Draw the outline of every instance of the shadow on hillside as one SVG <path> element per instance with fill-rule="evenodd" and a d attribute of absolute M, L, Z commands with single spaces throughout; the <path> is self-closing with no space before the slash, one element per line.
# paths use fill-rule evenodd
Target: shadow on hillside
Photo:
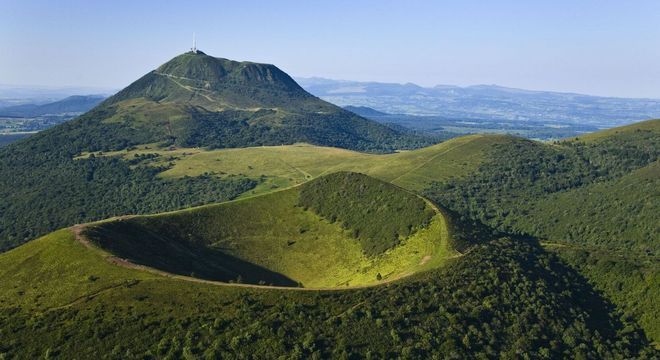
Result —
<path fill-rule="evenodd" d="M 538 283 L 540 281 L 546 284 L 550 292 L 558 295 L 557 300 L 564 303 L 566 309 L 574 308 L 583 311 L 585 325 L 591 330 L 598 333 L 609 342 L 614 343 L 618 342 L 625 337 L 629 347 L 634 348 L 640 348 L 649 346 L 649 342 L 639 325 L 630 319 L 625 319 L 619 309 L 601 292 L 595 289 L 585 276 L 554 253 L 546 250 L 541 246 L 539 240 L 533 237 L 524 235 L 506 235 L 514 242 L 524 243 L 527 250 L 523 253 L 518 253 L 515 260 L 525 269 L 526 275 L 531 280 Z M 564 315 L 568 319 L 572 316 L 580 316 L 570 312 Z"/>
<path fill-rule="evenodd" d="M 622 316 L 622 312 L 601 292 L 595 289 L 586 277 L 556 254 L 545 250 L 540 244 L 539 239 L 525 234 L 509 234 L 503 233 L 467 216 L 463 216 L 436 203 L 443 213 L 449 217 L 453 246 L 461 252 L 471 249 L 476 250 L 474 254 L 469 254 L 464 258 L 468 263 L 475 260 L 468 258 L 473 255 L 479 257 L 485 255 L 498 262 L 507 261 L 521 268 L 526 279 L 532 284 L 545 284 L 545 291 L 563 310 L 558 311 L 566 324 L 573 322 L 572 316 L 584 316 L 584 324 L 593 332 L 597 332 L 610 343 L 621 342 L 623 338 L 627 344 L 623 347 L 638 348 L 649 346 L 649 342 L 639 325 L 629 318 Z M 503 244 L 502 239 L 508 239 Z"/>
<path fill-rule="evenodd" d="M 166 272 L 208 280 L 228 282 L 295 287 L 299 286 L 297 282 L 281 274 L 227 254 L 219 250 L 189 241 L 175 238 L 170 234 L 161 234 L 151 231 L 145 227 L 129 221 L 116 221 L 88 227 L 85 232 L 85 236 L 102 248 L 121 258 L 126 259 L 134 263 L 151 267 Z"/>

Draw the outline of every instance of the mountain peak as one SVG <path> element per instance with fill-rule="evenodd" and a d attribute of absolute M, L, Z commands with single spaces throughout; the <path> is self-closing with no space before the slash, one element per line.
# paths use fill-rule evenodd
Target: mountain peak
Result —
<path fill-rule="evenodd" d="M 303 89 L 288 75 L 274 65 L 232 60 L 210 56 L 198 50 L 196 53 L 191 51 L 178 55 L 136 81 L 109 99 L 106 104 L 112 104 L 130 99 L 143 98 L 153 101 L 199 106 L 212 111 L 230 108 L 256 108 L 280 106 L 284 103 L 303 101 L 313 97 Z"/>
<path fill-rule="evenodd" d="M 277 145 L 304 142 L 320 145 L 343 147 L 357 150 L 390 151 L 405 138 L 411 144 L 416 141 L 399 131 L 361 117 L 322 100 L 308 93 L 287 74 L 274 65 L 243 61 L 237 61 L 211 56 L 199 51 L 190 51 L 177 56 L 142 77 L 104 102 L 93 111 L 98 120 L 113 124 L 132 134 L 129 139 L 122 140 L 122 144 L 164 142 L 184 146 L 234 147 L 262 145 Z"/>
<path fill-rule="evenodd" d="M 198 50 L 196 53 L 191 51 L 177 56 L 159 67 L 154 71 L 158 74 L 174 77 L 179 77 L 185 80 L 196 80 L 207 81 L 212 87 L 221 83 L 231 83 L 254 86 L 275 85 L 283 89 L 288 89 L 294 91 L 304 91 L 292 78 L 274 65 L 243 61 L 236 61 L 224 58 L 210 56 Z"/>

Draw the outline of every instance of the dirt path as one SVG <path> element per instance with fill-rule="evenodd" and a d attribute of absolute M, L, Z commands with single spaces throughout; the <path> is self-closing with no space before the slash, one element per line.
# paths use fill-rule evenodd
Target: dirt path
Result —
<path fill-rule="evenodd" d="M 54 311 L 74 306 L 75 305 L 92 299 L 103 293 L 110 291 L 123 286 L 127 286 L 127 283 L 120 283 L 100 289 L 91 293 L 81 296 L 66 304 L 55 307 L 48 308 L 44 312 Z"/>
<path fill-rule="evenodd" d="M 474 141 L 474 139 L 470 139 L 469 141 L 465 142 L 446 150 L 436 154 L 421 164 L 393 179 L 389 180 L 390 183 L 394 183 L 397 180 L 405 176 L 409 175 L 415 171 L 425 166 L 429 163 L 433 161 L 440 156 L 460 148 Z"/>
<path fill-rule="evenodd" d="M 191 92 L 198 94 L 202 96 L 211 102 L 220 102 L 217 100 L 213 99 L 209 96 L 202 92 L 209 92 L 209 90 L 201 88 L 194 87 L 187 85 L 182 84 L 174 79 L 179 79 L 192 80 L 192 79 L 183 78 L 168 74 L 159 72 L 155 72 L 155 74 L 166 77 L 173 82 L 182 88 Z"/>
<path fill-rule="evenodd" d="M 214 91 L 207 89 L 183 84 L 177 80 L 195 81 L 199 81 L 199 80 L 183 77 L 173 75 L 157 71 L 154 71 L 155 74 L 166 77 L 167 78 L 178 86 L 197 95 L 201 96 L 213 103 L 218 104 L 223 106 L 227 106 L 227 104 L 218 99 L 215 99 L 208 95 L 215 95 Z M 276 107 L 274 108 L 263 108 L 259 107 L 251 108 L 246 108 L 232 107 L 239 110 L 250 111 L 254 112 L 263 109 L 267 109 L 276 111 L 280 111 L 280 109 Z"/>
<path fill-rule="evenodd" d="M 431 258 L 431 255 L 427 255 L 423 257 L 420 262 L 419 265 L 423 265 L 428 262 Z"/>

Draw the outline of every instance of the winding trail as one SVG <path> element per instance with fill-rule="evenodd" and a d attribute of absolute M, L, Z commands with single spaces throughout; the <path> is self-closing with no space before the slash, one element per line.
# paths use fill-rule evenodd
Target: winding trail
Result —
<path fill-rule="evenodd" d="M 219 102 L 219 100 L 212 98 L 203 92 L 212 92 L 208 90 L 183 84 L 174 79 L 180 79 L 184 80 L 195 81 L 194 79 L 190 79 L 156 71 L 154 71 L 155 74 L 166 77 L 180 87 L 193 93 L 202 96 L 211 102 Z"/>
<path fill-rule="evenodd" d="M 450 152 L 458 149 L 474 141 L 476 139 L 470 139 L 465 142 L 440 152 L 434 155 L 419 165 L 392 179 L 387 182 L 393 183 L 397 180 L 409 175 L 425 166 L 436 159 L 440 156 Z"/>
<path fill-rule="evenodd" d="M 132 282 L 125 282 L 105 287 L 96 291 L 81 296 L 65 304 L 59 306 L 48 308 L 44 312 L 54 311 L 63 309 L 68 308 L 81 303 L 91 300 L 96 297 L 106 292 L 108 292 L 121 287 L 131 286 L 136 284 L 140 281 L 136 280 Z"/>

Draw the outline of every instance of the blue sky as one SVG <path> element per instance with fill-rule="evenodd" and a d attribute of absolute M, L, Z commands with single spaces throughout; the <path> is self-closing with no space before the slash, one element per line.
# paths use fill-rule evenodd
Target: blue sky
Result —
<path fill-rule="evenodd" d="M 551 1 L 341 1 L 110 1 L 54 1 L 0 0 L 0 83 L 9 84 L 69 85 L 120 88 L 190 47 L 192 32 L 196 32 L 200 49 L 211 55 L 233 59 L 273 63 L 292 75 L 389 82 L 411 82 L 426 86 L 441 84 L 463 85 L 492 84 L 530 89 L 568 91 L 600 95 L 660 98 L 660 1 L 559 0 Z"/>

